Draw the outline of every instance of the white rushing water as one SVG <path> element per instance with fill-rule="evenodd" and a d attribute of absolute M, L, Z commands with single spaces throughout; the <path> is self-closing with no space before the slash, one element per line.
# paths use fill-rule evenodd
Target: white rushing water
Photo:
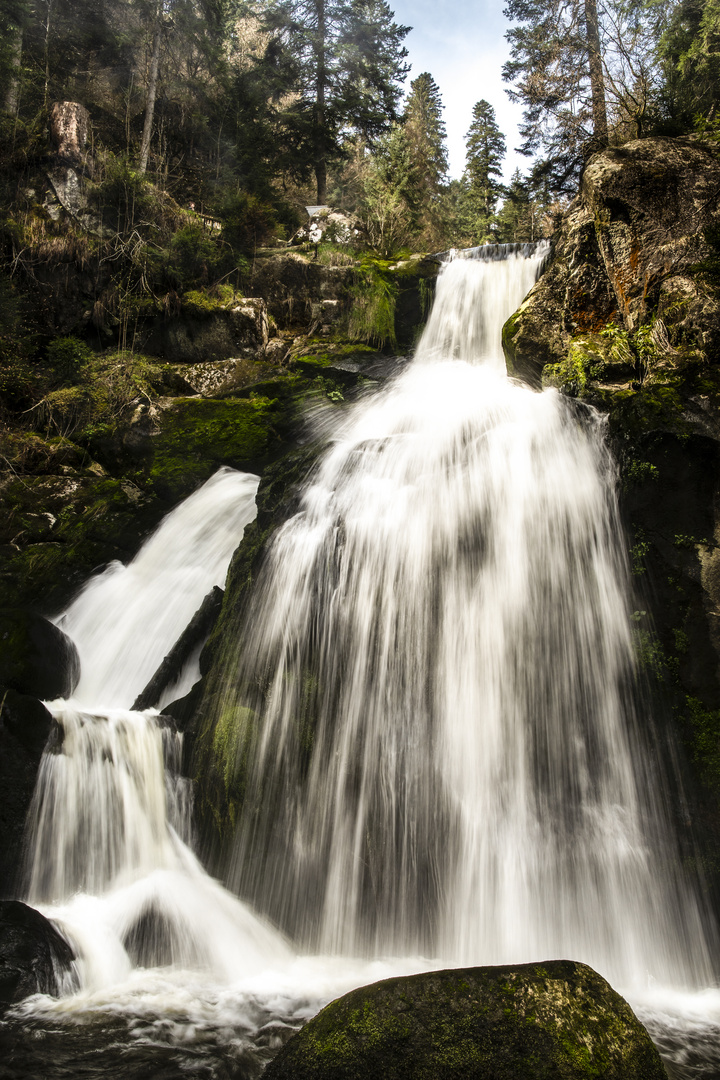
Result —
<path fill-rule="evenodd" d="M 500 263 L 458 259 L 448 264 L 439 279 L 437 301 L 414 363 L 389 389 L 351 412 L 304 494 L 300 510 L 278 533 L 251 609 L 252 638 L 238 653 L 228 642 L 226 707 L 261 712 L 263 735 L 248 788 L 232 874 L 233 886 L 310 949 L 361 955 L 420 953 L 458 964 L 515 962 L 567 956 L 588 962 L 618 986 L 706 985 L 713 974 L 701 914 L 684 874 L 662 807 L 664 779 L 641 736 L 631 703 L 634 669 L 629 575 L 614 495 L 614 472 L 598 414 L 574 407 L 553 390 L 538 394 L 509 380 L 499 368 L 497 330 L 532 277 L 532 260 L 519 255 Z"/>
<path fill-rule="evenodd" d="M 222 467 L 207 483 L 169 514 L 128 566 L 113 562 L 104 573 L 92 578 L 57 622 L 76 644 L 81 659 L 81 679 L 74 699 L 92 707 L 129 707 L 142 690 L 214 585 L 223 585 L 229 561 L 247 525 L 256 515 L 255 498 L 259 477 Z M 177 698 L 190 686 L 175 687 Z"/>
<path fill-rule="evenodd" d="M 219 583 L 253 510 L 257 479 L 224 470 L 171 515 L 129 568 L 114 568 L 90 583 L 60 622 L 80 648 L 84 674 L 74 702 L 53 704 L 64 738 L 44 756 L 30 824 L 29 900 L 57 921 L 78 950 L 78 987 L 59 1001 L 35 999 L 27 1009 L 76 1017 L 98 1011 L 175 1020 L 178 1041 L 191 1045 L 199 1032 L 251 1030 L 273 1016 L 295 1024 L 353 985 L 428 967 L 568 958 L 586 961 L 639 1002 L 659 1031 L 679 1030 L 670 1054 L 704 1024 L 715 1030 L 714 1008 L 690 992 L 714 979 L 709 934 L 693 883 L 685 877 L 664 804 L 667 783 L 648 717 L 636 714 L 631 588 L 615 497 L 615 474 L 600 416 L 549 391 L 537 394 L 505 377 L 499 330 L 534 282 L 547 250 L 543 245 L 453 259 L 441 271 L 434 308 L 414 362 L 390 385 L 339 414 L 330 448 L 306 486 L 299 511 L 277 534 L 237 640 L 224 642 L 225 694 L 217 707 L 241 723 L 263 716 L 228 878 L 240 901 L 207 876 L 192 853 L 191 799 L 179 772 L 183 740 L 155 714 L 126 711 L 214 583 Z"/>

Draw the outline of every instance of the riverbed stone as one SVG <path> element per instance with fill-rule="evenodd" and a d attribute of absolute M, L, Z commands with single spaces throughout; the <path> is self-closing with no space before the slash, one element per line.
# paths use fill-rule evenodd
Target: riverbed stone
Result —
<path fill-rule="evenodd" d="M 265 1072 L 266 1080 L 424 1080 L 635 1080 L 666 1080 L 665 1070 L 651 1039 L 626 1002 L 590 967 L 569 960 L 514 966 L 453 969 L 385 980 L 349 993 L 328 1005 L 284 1046 Z"/>

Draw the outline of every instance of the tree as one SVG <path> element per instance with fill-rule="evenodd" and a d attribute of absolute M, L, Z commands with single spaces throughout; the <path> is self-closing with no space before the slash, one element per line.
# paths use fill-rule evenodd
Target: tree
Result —
<path fill-rule="evenodd" d="M 511 46 L 511 60 L 504 65 L 503 78 L 514 85 L 507 91 L 512 101 L 522 102 L 525 108 L 521 133 L 523 140 L 520 151 L 530 157 L 544 149 L 558 191 L 568 193 L 574 189 L 585 145 L 593 133 L 589 57 L 584 5 L 578 0 L 509 0 L 504 12 L 507 18 L 518 23 L 505 34 Z"/>
<path fill-rule="evenodd" d="M 408 70 L 402 41 L 410 28 L 396 24 L 386 0 L 273 0 L 257 14 L 261 31 L 267 34 L 267 44 L 261 63 L 275 109 L 275 129 L 286 150 L 286 164 L 300 179 L 314 173 L 319 205 L 326 201 L 328 164 L 343 156 L 343 139 L 351 132 L 360 133 L 370 144 L 388 129 L 396 119 L 401 85 Z"/>
<path fill-rule="evenodd" d="M 503 160 L 506 148 L 505 136 L 498 130 L 494 108 L 484 99 L 476 103 L 473 110 L 473 119 L 466 136 L 466 152 L 467 204 L 472 222 L 471 229 L 476 238 L 475 242 L 482 242 L 487 238 L 491 221 L 497 201 L 504 189 L 501 181 Z"/>
<path fill-rule="evenodd" d="M 670 8 L 661 0 L 509 0 L 505 14 L 517 23 L 506 35 L 511 45 L 511 59 L 503 68 L 503 77 L 513 85 L 508 96 L 525 105 L 522 152 L 531 155 L 543 150 L 546 156 L 539 163 L 544 179 L 549 180 L 558 194 L 571 194 L 585 156 L 611 141 L 615 143 L 642 136 L 658 125 L 661 110 L 660 43 Z"/>
<path fill-rule="evenodd" d="M 693 128 L 696 117 L 701 116 L 706 118 L 716 111 L 720 102 L 720 0 L 682 0 L 676 6 L 664 30 L 661 47 L 665 78 L 665 100 L 668 114 L 680 131 Z"/>
<path fill-rule="evenodd" d="M 530 185 L 522 176 L 518 168 L 516 169 L 505 194 L 505 198 L 497 216 L 497 238 L 501 243 L 532 242 L 543 236 L 543 232 L 540 221 L 541 217 L 540 208 L 532 193 Z"/>
<path fill-rule="evenodd" d="M 446 128 L 442 116 L 443 107 L 439 89 L 431 75 L 425 71 L 412 82 L 404 114 L 404 124 L 409 149 L 411 168 L 411 182 L 408 199 L 414 215 L 418 235 L 426 242 L 431 244 L 443 241 L 445 233 L 444 207 L 443 194 L 447 176 Z"/>
<path fill-rule="evenodd" d="M 395 124 L 389 133 L 381 138 L 372 155 L 367 155 L 363 181 L 363 190 L 358 213 L 367 243 L 383 257 L 389 256 L 408 241 L 412 234 L 415 223 L 413 208 L 413 169 L 409 143 L 406 129 L 400 124 Z"/>

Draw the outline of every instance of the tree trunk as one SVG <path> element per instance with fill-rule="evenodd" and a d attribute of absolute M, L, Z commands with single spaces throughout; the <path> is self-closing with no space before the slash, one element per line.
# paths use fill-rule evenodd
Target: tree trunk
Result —
<path fill-rule="evenodd" d="M 608 143 L 608 131 L 603 70 L 596 0 L 585 0 L 585 16 L 589 61 L 589 66 L 591 86 L 593 122 L 595 140 L 600 145 L 605 147 Z"/>
<path fill-rule="evenodd" d="M 326 23 L 325 0 L 315 0 L 317 18 L 316 59 L 316 92 L 314 126 L 314 167 L 317 189 L 317 205 L 324 205 L 326 200 L 327 182 L 325 93 L 327 76 L 326 67 Z"/>
<path fill-rule="evenodd" d="M 17 117 L 19 108 L 20 78 L 22 58 L 23 33 L 21 28 L 17 26 L 12 33 L 11 50 L 11 57 L 9 63 L 10 72 L 8 85 L 5 98 L 4 109 L 5 113 L 13 118 Z"/>
<path fill-rule="evenodd" d="M 153 38 L 152 51 L 147 90 L 145 116 L 139 163 L 139 172 L 142 174 L 146 172 L 153 126 L 158 76 L 160 51 L 163 27 L 163 6 L 161 1 L 157 6 Z"/>

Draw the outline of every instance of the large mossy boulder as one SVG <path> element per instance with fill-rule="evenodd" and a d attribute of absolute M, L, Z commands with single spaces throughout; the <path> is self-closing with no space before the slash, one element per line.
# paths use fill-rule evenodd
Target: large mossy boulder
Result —
<path fill-rule="evenodd" d="M 80 662 L 76 647 L 63 631 L 46 619 L 32 612 L 19 609 L 0 609 L 0 685 L 39 699 L 47 700 L 70 697 L 80 678 Z"/>
<path fill-rule="evenodd" d="M 720 188 L 720 158 L 715 147 L 692 138 L 657 138 L 636 141 L 595 154 L 585 169 L 578 194 L 554 239 L 552 260 L 545 274 L 504 328 L 503 341 L 509 372 L 538 387 L 546 365 L 562 363 L 578 336 L 600 331 L 612 322 L 631 335 L 660 317 L 671 348 L 691 344 L 706 356 L 716 354 L 720 339 L 720 305 L 701 268 L 717 260 L 717 233 L 720 223 L 717 193 Z"/>
<path fill-rule="evenodd" d="M 51 923 L 40 912 L 18 901 L 0 901 L 0 1011 L 35 993 L 58 995 L 65 979 L 70 975 L 74 954 L 70 946 Z"/>
<path fill-rule="evenodd" d="M 264 1074 L 267 1080 L 446 1080 L 658 1080 L 666 1080 L 665 1070 L 651 1039 L 626 1002 L 592 968 L 569 960 L 516 966 L 454 969 L 386 980 L 354 991 L 328 1005 L 283 1047 Z"/>

